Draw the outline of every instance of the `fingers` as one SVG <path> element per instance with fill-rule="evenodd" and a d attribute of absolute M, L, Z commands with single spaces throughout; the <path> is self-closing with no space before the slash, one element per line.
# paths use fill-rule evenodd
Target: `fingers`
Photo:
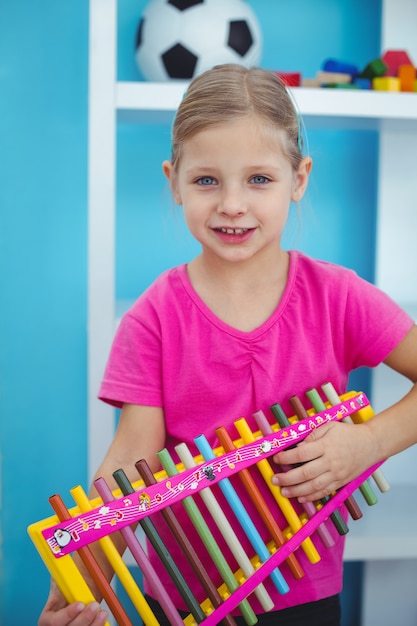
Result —
<path fill-rule="evenodd" d="M 293 467 L 285 472 L 278 472 L 273 479 L 273 483 L 280 486 L 282 494 L 286 497 L 298 499 L 301 503 L 318 500 L 330 494 L 342 485 L 340 471 L 339 454 L 335 454 L 335 447 L 331 441 L 335 434 L 334 425 L 330 424 L 316 430 L 300 444 L 293 448 L 277 453 L 273 458 L 275 462 L 283 467 Z"/>
<path fill-rule="evenodd" d="M 73 603 L 57 611 L 48 610 L 45 608 L 39 619 L 38 626 L 104 626 L 107 619 L 107 613 L 101 609 L 98 603 L 93 602 L 87 605 L 80 603 Z"/>
<path fill-rule="evenodd" d="M 307 472 L 313 474 L 312 478 L 306 479 L 306 474 L 305 465 L 287 472 L 275 474 L 272 480 L 273 484 L 280 486 L 282 495 L 289 498 L 296 498 L 301 503 L 318 500 L 331 494 L 337 487 L 336 483 L 332 481 L 332 476 L 330 472 L 318 473 L 311 471 Z M 313 466 L 313 462 L 305 464 Z"/>
<path fill-rule="evenodd" d="M 46 603 L 38 622 L 38 626 L 103 626 L 107 619 L 107 613 L 101 609 L 97 602 L 93 602 L 86 605 L 82 603 L 74 603 L 68 604 L 53 581 L 51 581 L 50 592 Z"/>

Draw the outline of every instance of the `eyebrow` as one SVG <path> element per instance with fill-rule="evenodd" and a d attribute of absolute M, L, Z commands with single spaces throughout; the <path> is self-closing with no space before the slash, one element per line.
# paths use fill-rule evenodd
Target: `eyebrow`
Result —
<path fill-rule="evenodd" d="M 251 164 L 247 166 L 242 170 L 245 172 L 252 172 L 256 171 L 261 172 L 267 170 L 281 171 L 282 167 L 278 164 L 266 163 L 260 163 L 258 164 Z M 215 172 L 218 170 L 218 166 L 214 165 L 193 165 L 188 168 L 185 171 L 186 174 L 192 174 L 204 172 L 205 173 L 211 172 Z"/>

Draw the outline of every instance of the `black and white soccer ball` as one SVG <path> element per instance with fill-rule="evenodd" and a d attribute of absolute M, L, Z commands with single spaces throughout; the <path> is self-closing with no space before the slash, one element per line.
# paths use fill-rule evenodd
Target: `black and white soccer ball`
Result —
<path fill-rule="evenodd" d="M 260 27 L 253 11 L 243 0 L 152 0 L 144 10 L 138 27 L 135 50 L 135 57 L 139 68 L 145 79 L 151 81 L 166 81 L 172 79 L 188 80 L 217 64 L 236 63 L 249 67 L 258 65 L 261 57 L 262 47 L 262 39 Z"/>

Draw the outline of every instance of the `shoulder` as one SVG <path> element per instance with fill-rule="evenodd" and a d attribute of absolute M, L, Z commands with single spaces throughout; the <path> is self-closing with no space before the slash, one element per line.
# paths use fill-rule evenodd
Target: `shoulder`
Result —
<path fill-rule="evenodd" d="M 291 253 L 293 268 L 293 284 L 295 291 L 311 295 L 311 299 L 320 294 L 320 298 L 330 301 L 336 301 L 350 313 L 357 308 L 363 311 L 370 309 L 379 317 L 385 313 L 389 316 L 401 309 L 389 296 L 373 283 L 357 274 L 354 270 L 337 264 L 312 258 L 297 251 Z M 383 307 L 383 311 L 377 309 Z"/>
<path fill-rule="evenodd" d="M 326 313 L 332 317 L 337 315 L 340 319 L 344 318 L 346 324 L 364 328 L 366 324 L 375 324 L 378 328 L 382 325 L 399 324 L 400 326 L 409 324 L 409 317 L 391 297 L 374 284 L 358 275 L 354 270 L 332 263 L 311 258 L 299 252 L 293 252 L 292 257 L 292 291 L 296 301 L 304 302 L 308 306 L 310 311 L 316 311 L 317 315 L 322 315 Z"/>
<path fill-rule="evenodd" d="M 314 258 L 298 251 L 291 251 L 291 257 L 292 263 L 296 265 L 297 276 L 304 276 L 306 277 L 320 280 L 324 278 L 350 280 L 357 275 L 352 269 L 327 261 Z"/>
<path fill-rule="evenodd" d="M 313 259 L 298 252 L 294 252 L 294 276 L 293 281 L 294 301 L 302 304 L 315 324 L 324 324 L 326 318 L 331 327 L 333 336 L 345 337 L 349 345 L 356 345 L 358 351 L 367 352 L 373 351 L 378 357 L 379 362 L 400 342 L 413 324 L 413 320 L 391 297 L 371 282 L 364 279 L 351 269 L 328 262 Z M 376 357 L 369 363 L 373 365 L 377 362 Z"/>
<path fill-rule="evenodd" d="M 135 316 L 142 313 L 147 310 L 155 309 L 162 311 L 167 307 L 172 306 L 172 304 L 181 302 L 184 290 L 183 285 L 186 274 L 186 265 L 181 265 L 169 269 L 160 274 L 154 281 L 137 299 L 128 311 L 129 315 Z"/>
<path fill-rule="evenodd" d="M 327 261 L 315 259 L 297 251 L 291 251 L 290 278 L 290 282 L 295 293 L 300 294 L 305 298 L 310 298 L 316 301 L 319 294 L 321 299 L 325 298 L 328 301 L 336 300 L 340 303 L 349 297 L 357 291 L 362 292 L 362 290 L 372 290 L 373 286 L 363 279 L 358 276 L 356 272 L 351 269 Z"/>

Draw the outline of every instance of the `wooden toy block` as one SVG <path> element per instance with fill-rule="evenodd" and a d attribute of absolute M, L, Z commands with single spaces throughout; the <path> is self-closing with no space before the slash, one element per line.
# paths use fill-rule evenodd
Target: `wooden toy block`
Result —
<path fill-rule="evenodd" d="M 312 88 L 318 88 L 320 87 L 320 83 L 317 78 L 303 78 L 302 81 L 302 85 L 303 87 Z"/>
<path fill-rule="evenodd" d="M 397 77 L 399 72 L 399 67 L 402 65 L 414 65 L 410 58 L 408 54 L 405 50 L 388 50 L 384 52 L 381 58 L 387 67 L 385 75 Z"/>
<path fill-rule="evenodd" d="M 343 89 L 358 90 L 362 88 L 358 85 L 354 83 L 329 83 L 321 85 L 321 87 L 326 88 Z"/>
<path fill-rule="evenodd" d="M 368 90 L 372 89 L 372 83 L 371 79 L 367 78 L 364 78 L 356 77 L 353 82 L 358 88 Z"/>
<path fill-rule="evenodd" d="M 359 72 L 358 67 L 353 64 L 349 63 L 339 60 L 330 58 L 324 61 L 322 65 L 322 70 L 326 72 L 340 73 L 344 74 L 348 74 L 353 77 L 357 76 Z"/>
<path fill-rule="evenodd" d="M 414 85 L 416 78 L 416 68 L 412 65 L 406 64 L 408 65 L 400 65 L 398 73 L 398 76 L 400 80 L 400 87 L 401 91 L 408 92 L 414 92 Z"/>
<path fill-rule="evenodd" d="M 284 82 L 284 84 L 290 87 L 297 87 L 301 86 L 302 80 L 302 76 L 300 72 L 275 72 L 278 77 Z"/>
<path fill-rule="evenodd" d="M 375 77 L 372 82 L 373 89 L 379 91 L 385 91 L 400 92 L 400 79 L 397 77 L 383 76 L 385 77 Z"/>
<path fill-rule="evenodd" d="M 346 84 L 352 82 L 352 77 L 350 74 L 331 72 L 319 71 L 316 76 L 319 83 L 323 85 L 326 84 Z"/>
<path fill-rule="evenodd" d="M 379 59 L 375 59 L 366 65 L 366 66 L 359 76 L 363 78 L 367 78 L 372 79 L 379 76 L 383 76 L 387 70 L 387 66 L 382 59 L 378 58 Z"/>

